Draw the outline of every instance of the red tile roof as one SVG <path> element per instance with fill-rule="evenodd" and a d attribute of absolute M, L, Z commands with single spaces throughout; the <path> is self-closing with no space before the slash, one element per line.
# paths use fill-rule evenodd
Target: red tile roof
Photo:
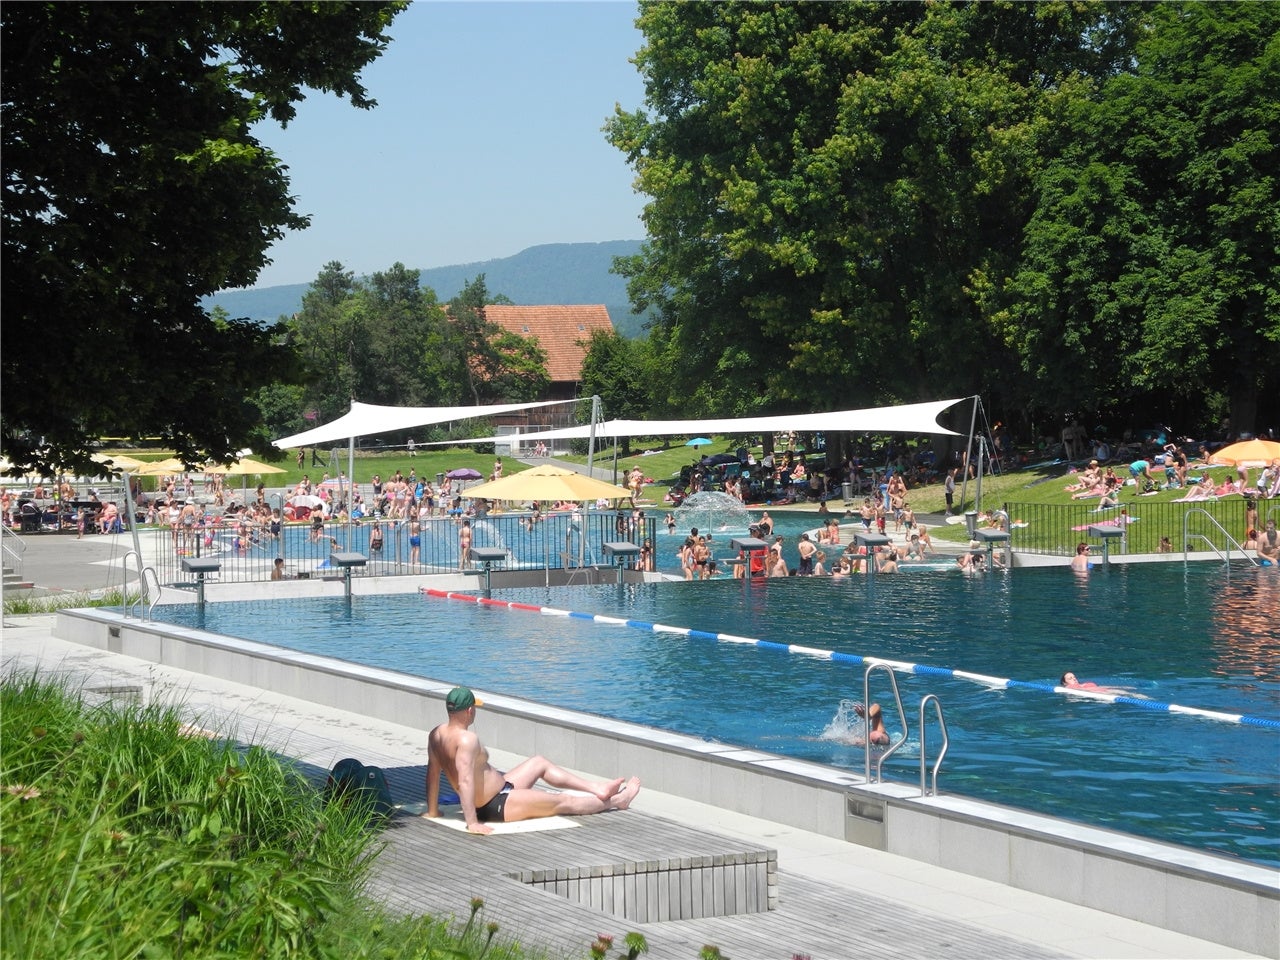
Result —
<path fill-rule="evenodd" d="M 581 367 L 586 354 L 586 345 L 595 329 L 612 332 L 613 327 L 605 305 L 489 305 L 485 307 L 486 318 L 511 332 L 524 337 L 536 337 L 540 346 L 547 353 L 547 373 L 553 383 L 578 382 L 581 378 Z"/>

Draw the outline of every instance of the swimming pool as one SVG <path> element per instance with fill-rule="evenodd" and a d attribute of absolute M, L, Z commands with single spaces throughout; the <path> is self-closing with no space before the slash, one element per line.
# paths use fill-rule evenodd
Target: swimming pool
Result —
<path fill-rule="evenodd" d="M 1152 699 L 1231 713 L 1280 718 L 1280 578 L 1272 571 L 1238 568 L 1229 575 L 1217 564 L 1102 568 L 1081 579 L 1055 567 L 976 577 L 949 575 L 844 580 L 805 579 L 494 590 L 503 599 L 1034 681 L 1054 681 L 1064 670 L 1130 687 Z M 861 772 L 863 753 L 832 726 L 843 700 L 861 696 L 862 669 L 814 657 L 410 595 L 403 596 L 207 605 L 202 619 L 191 606 L 156 611 L 172 622 L 477 687 Z M 915 706 L 927 691 L 940 695 L 952 744 L 939 780 L 941 789 L 1276 866 L 1280 864 L 1280 734 L 1276 730 L 1073 699 L 1034 690 L 996 690 L 958 678 L 898 676 L 913 737 L 885 767 L 889 776 L 914 782 L 919 770 Z M 890 731 L 901 728 L 882 680 L 873 679 L 873 696 L 885 704 Z"/>

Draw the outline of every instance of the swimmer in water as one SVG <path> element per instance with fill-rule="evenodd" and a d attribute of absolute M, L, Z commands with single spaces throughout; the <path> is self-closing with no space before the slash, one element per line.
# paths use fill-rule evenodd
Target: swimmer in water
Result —
<path fill-rule="evenodd" d="M 1130 690 L 1122 688 L 1101 686 L 1089 681 L 1080 681 L 1073 672 L 1068 671 L 1063 674 L 1060 680 L 1060 686 L 1067 689 L 1084 690 L 1107 694 L 1119 694 L 1147 699 L 1147 698 Z"/>
<path fill-rule="evenodd" d="M 881 706 L 877 703 L 872 703 L 869 710 L 864 708 L 862 704 L 856 704 L 854 708 L 856 715 L 867 718 L 869 725 L 868 739 L 872 745 L 888 745 L 890 741 L 883 719 Z"/>

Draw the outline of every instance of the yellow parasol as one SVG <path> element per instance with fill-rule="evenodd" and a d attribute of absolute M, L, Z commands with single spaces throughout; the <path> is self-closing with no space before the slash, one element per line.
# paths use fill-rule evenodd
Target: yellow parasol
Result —
<path fill-rule="evenodd" d="M 229 465 L 221 464 L 215 464 L 207 465 L 204 469 L 204 473 L 246 476 L 264 474 L 275 474 L 286 473 L 284 469 L 249 458 L 241 458 Z"/>
<path fill-rule="evenodd" d="M 137 469 L 144 466 L 145 462 L 124 454 L 94 454 L 91 458 L 94 462 L 114 470 L 126 471 L 136 473 Z"/>
<path fill-rule="evenodd" d="M 159 461 L 147 462 L 136 468 L 129 471 L 135 475 L 152 476 L 190 472 L 188 468 L 179 459 L 171 457 Z"/>
<path fill-rule="evenodd" d="M 583 501 L 603 498 L 613 500 L 631 497 L 631 492 L 625 488 L 604 482 L 574 471 L 548 465 L 541 465 L 471 488 L 464 493 L 466 497 L 510 501 Z"/>

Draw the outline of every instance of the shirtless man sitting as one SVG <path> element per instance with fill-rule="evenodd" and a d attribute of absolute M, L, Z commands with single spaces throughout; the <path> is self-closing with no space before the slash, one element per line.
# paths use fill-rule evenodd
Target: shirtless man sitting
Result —
<path fill-rule="evenodd" d="M 512 822 L 558 815 L 580 815 L 627 809 L 638 793 L 641 784 L 637 777 L 601 782 L 587 781 L 556 766 L 540 756 L 529 758 L 503 774 L 489 763 L 489 755 L 472 729 L 477 707 L 483 705 L 468 687 L 456 687 L 446 696 L 447 722 L 432 729 L 428 739 L 429 756 L 426 774 L 427 817 L 439 817 L 440 775 L 442 771 L 457 792 L 469 833 L 488 834 L 493 832 L 487 821 Z M 533 788 L 539 779 L 556 788 L 578 791 L 586 795 L 555 793 Z"/>
<path fill-rule="evenodd" d="M 1257 555 L 1260 561 L 1267 561 L 1273 565 L 1280 565 L 1280 533 L 1276 528 L 1276 523 L 1274 519 L 1268 519 L 1265 529 L 1257 538 Z"/>

